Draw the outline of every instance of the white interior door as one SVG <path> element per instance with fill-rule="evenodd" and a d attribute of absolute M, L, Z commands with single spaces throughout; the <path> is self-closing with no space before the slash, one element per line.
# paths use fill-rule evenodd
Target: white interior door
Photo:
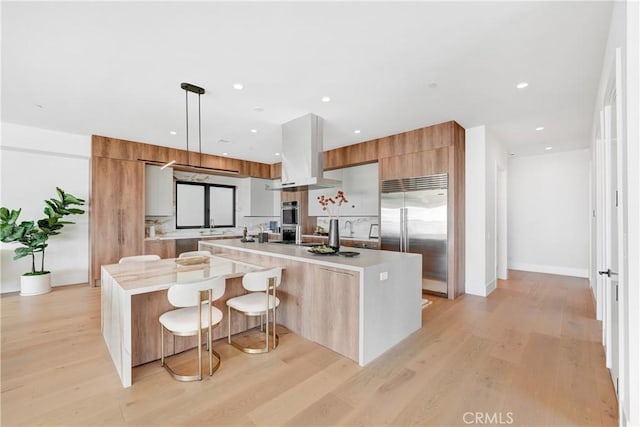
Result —
<path fill-rule="evenodd" d="M 605 263 L 605 269 L 598 272 L 604 277 L 604 322 L 603 326 L 605 338 L 606 364 L 609 369 L 617 393 L 618 386 L 618 360 L 619 355 L 618 330 L 618 283 L 619 261 L 618 253 L 619 197 L 617 129 L 617 121 L 616 94 L 614 90 L 604 111 L 604 132 L 605 154 L 604 187 L 605 247 L 604 253 Z"/>

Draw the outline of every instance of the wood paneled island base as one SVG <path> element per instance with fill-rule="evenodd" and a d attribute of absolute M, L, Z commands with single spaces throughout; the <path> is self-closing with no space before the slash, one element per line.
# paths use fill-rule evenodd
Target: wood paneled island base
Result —
<path fill-rule="evenodd" d="M 364 249 L 358 249 L 359 255 L 352 258 L 335 255 L 315 255 L 307 252 L 307 247 L 272 243 L 243 243 L 238 240 L 221 241 L 200 241 L 199 249 L 208 250 L 217 257 L 268 267 L 281 266 L 286 267 L 278 294 L 281 304 L 277 312 L 278 322 L 294 333 L 322 345 L 363 365 L 367 364 L 421 327 L 421 255 Z"/>
<path fill-rule="evenodd" d="M 223 297 L 213 303 L 226 314 L 226 299 L 245 293 L 241 283 L 241 276 L 248 272 L 259 270 L 263 267 L 216 257 L 211 257 L 208 263 L 186 266 L 178 265 L 174 259 L 146 262 L 102 266 L 101 304 L 102 308 L 101 326 L 104 339 L 124 387 L 132 386 L 132 367 L 160 359 L 160 325 L 158 319 L 161 314 L 172 309 L 167 299 L 167 288 L 176 283 L 202 280 L 212 277 L 226 277 L 226 289 Z M 196 346 L 198 340 L 194 337 L 174 337 L 166 332 L 165 339 L 165 355 L 171 355 Z M 238 333 L 256 325 L 257 319 L 249 319 L 236 312 L 232 318 L 232 334 Z M 228 317 L 224 316 L 222 322 L 213 331 L 213 340 L 226 337 Z"/>

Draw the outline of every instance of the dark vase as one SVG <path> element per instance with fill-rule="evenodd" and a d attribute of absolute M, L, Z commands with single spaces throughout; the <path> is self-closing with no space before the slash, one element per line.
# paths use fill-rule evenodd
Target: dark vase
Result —
<path fill-rule="evenodd" d="M 328 246 L 332 248 L 336 251 L 338 251 L 340 246 L 339 230 L 339 226 L 338 219 L 330 219 L 328 239 Z"/>

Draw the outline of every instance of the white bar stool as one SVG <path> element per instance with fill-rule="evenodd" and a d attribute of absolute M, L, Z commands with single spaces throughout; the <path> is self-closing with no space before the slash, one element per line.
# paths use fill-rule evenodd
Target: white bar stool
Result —
<path fill-rule="evenodd" d="M 276 332 L 276 309 L 280 302 L 276 295 L 276 288 L 281 284 L 282 268 L 280 267 L 270 269 L 256 272 L 247 273 L 243 276 L 242 285 L 250 293 L 236 297 L 227 300 L 228 316 L 228 343 L 241 350 L 247 353 L 265 353 L 270 351 L 269 340 L 269 312 L 272 312 L 273 330 L 272 349 L 276 348 L 279 342 L 279 338 Z M 254 348 L 242 346 L 231 339 L 231 308 L 248 316 L 265 316 L 265 344 L 264 348 Z"/>
<path fill-rule="evenodd" d="M 212 302 L 222 297 L 225 291 L 225 277 L 216 277 L 202 281 L 186 283 L 177 283 L 169 288 L 167 296 L 171 305 L 180 308 L 162 314 L 159 318 L 161 326 L 161 363 L 176 380 L 183 381 L 191 381 L 202 380 L 202 331 L 206 329 L 207 341 L 207 347 L 209 355 L 209 373 L 210 377 L 219 367 L 221 360 L 220 355 L 212 349 L 212 329 L 222 321 L 223 315 L 222 311 L 212 305 Z M 175 336 L 198 336 L 198 375 L 184 375 L 176 373 L 165 363 L 164 334 L 165 329 Z M 213 354 L 217 359 L 217 364 L 213 365 Z"/>

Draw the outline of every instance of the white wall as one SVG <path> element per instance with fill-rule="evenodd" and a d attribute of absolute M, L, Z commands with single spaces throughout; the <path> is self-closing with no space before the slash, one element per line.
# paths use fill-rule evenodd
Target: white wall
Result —
<path fill-rule="evenodd" d="M 485 252 L 486 256 L 485 273 L 485 291 L 487 295 L 495 289 L 497 284 L 497 271 L 498 261 L 496 256 L 498 251 L 498 210 L 500 207 L 505 208 L 504 200 L 498 200 L 499 193 L 498 186 L 498 178 L 499 170 L 505 171 L 506 176 L 507 165 L 507 153 L 498 139 L 489 132 L 486 132 L 486 150 L 485 154 L 486 158 L 485 183 L 486 189 L 485 196 L 486 200 L 485 211 L 485 230 L 486 234 L 485 239 Z M 505 194 L 500 194 L 503 198 Z"/>
<path fill-rule="evenodd" d="M 486 187 L 485 183 L 486 171 L 486 154 L 485 126 L 473 127 L 465 130 L 465 264 L 465 292 L 472 295 L 486 296 L 486 285 L 484 281 L 486 274 L 486 249 L 485 245 L 486 225 L 485 217 L 486 207 Z"/>
<path fill-rule="evenodd" d="M 511 159 L 509 166 L 508 203 L 508 221 L 509 235 L 508 239 L 509 267 L 513 269 L 583 277 L 588 277 L 589 255 L 590 210 L 589 201 L 589 171 L 591 154 L 589 149 Z"/>
<path fill-rule="evenodd" d="M 22 208 L 20 220 L 39 219 L 43 217 L 44 200 L 56 196 L 56 186 L 78 197 L 89 200 L 89 178 L 90 136 L 69 134 L 2 122 L 0 149 L 1 156 L 0 191 L 0 205 L 12 209 Z M 66 226 L 60 235 L 50 238 L 45 260 L 45 269 L 52 271 L 52 282 L 54 286 L 87 282 L 89 265 L 89 239 L 88 212 L 83 215 L 70 217 L 76 224 Z M 30 261 L 27 257 L 17 261 L 12 260 L 15 245 L 7 244 L 0 244 L 1 257 L 0 284 L 0 292 L 11 292 L 20 290 L 19 279 L 21 274 L 30 270 Z"/>
<path fill-rule="evenodd" d="M 500 206 L 497 200 L 497 172 L 499 168 L 506 171 L 507 165 L 507 155 L 502 145 L 494 136 L 487 132 L 485 125 L 465 130 L 465 209 L 467 213 L 465 217 L 465 289 L 466 293 L 482 296 L 486 296 L 496 288 L 496 234 L 497 212 L 496 205 Z"/>

